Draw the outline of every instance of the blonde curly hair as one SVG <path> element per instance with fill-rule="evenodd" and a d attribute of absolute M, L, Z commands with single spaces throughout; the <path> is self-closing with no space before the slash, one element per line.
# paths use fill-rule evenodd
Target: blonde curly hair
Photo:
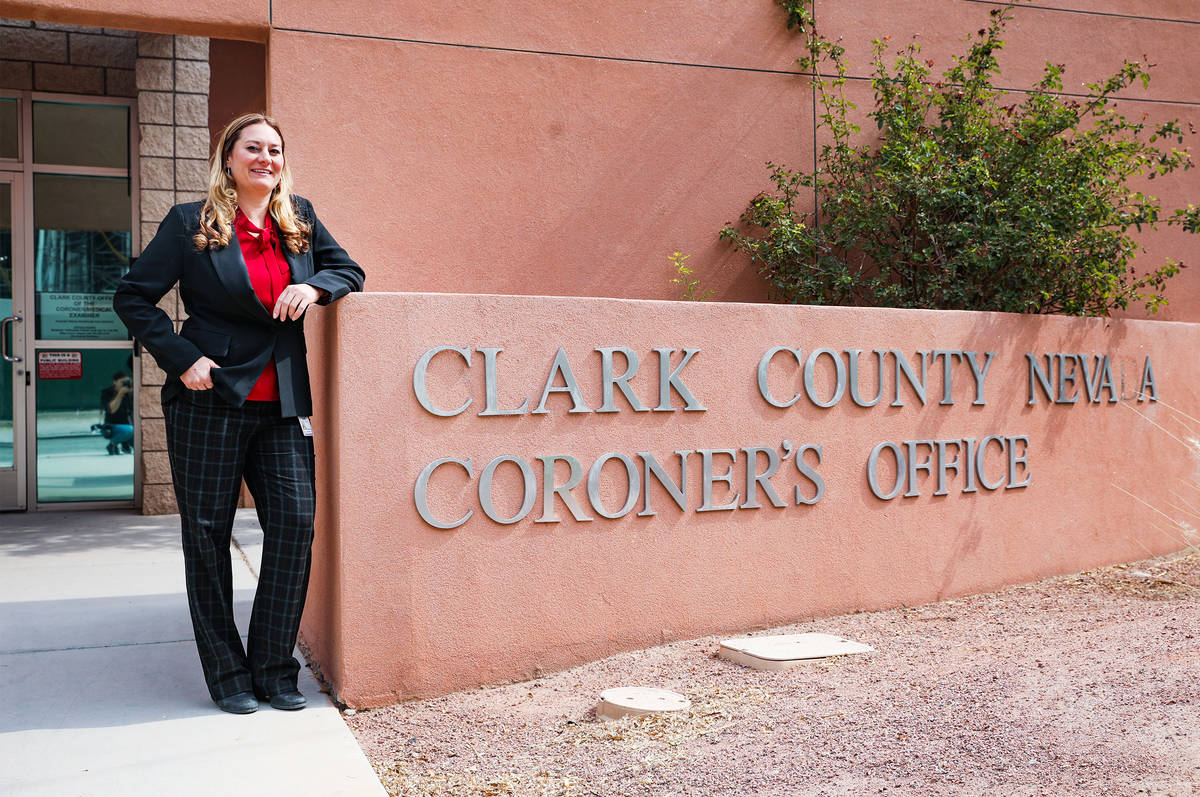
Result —
<path fill-rule="evenodd" d="M 225 168 L 225 163 L 244 129 L 254 124 L 265 123 L 279 133 L 281 145 L 284 137 L 279 125 L 270 117 L 262 113 L 250 113 L 232 120 L 223 130 L 211 157 L 208 193 L 201 210 L 199 227 L 192 240 L 198 250 L 228 246 L 233 235 L 235 214 L 238 206 L 238 198 L 234 181 Z M 307 251 L 310 243 L 311 225 L 297 215 L 292 200 L 292 177 L 285 157 L 278 184 L 272 193 L 267 211 L 275 222 L 282 242 L 291 253 L 298 254 Z"/>

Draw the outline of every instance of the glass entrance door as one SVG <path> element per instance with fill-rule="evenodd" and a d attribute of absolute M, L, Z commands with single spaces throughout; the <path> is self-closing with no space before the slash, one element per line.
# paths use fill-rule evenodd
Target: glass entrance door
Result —
<path fill-rule="evenodd" d="M 0 316 L 4 358 L 0 382 L 0 509 L 62 508 L 67 505 L 133 505 L 137 496 L 137 383 L 140 375 L 132 341 L 112 309 L 113 291 L 130 265 L 134 246 L 134 176 L 131 169 L 131 107 L 128 101 L 23 92 L 0 100 L 0 124 L 7 106 L 16 112 L 16 147 L 0 147 Z"/>
<path fill-rule="evenodd" d="M 30 326 L 36 338 L 30 368 L 34 373 L 36 446 L 36 503 L 132 501 L 134 497 L 134 361 L 127 331 L 112 309 L 112 296 L 121 277 L 129 268 L 131 253 L 131 203 L 129 178 L 67 174 L 35 174 L 33 181 L 33 309 Z"/>
<path fill-rule="evenodd" d="M 22 260 L 20 226 L 20 175 L 0 172 L 0 511 L 26 508 L 25 459 L 25 407 L 26 381 L 24 308 L 13 300 L 23 294 L 16 281 L 22 276 L 13 264 Z"/>

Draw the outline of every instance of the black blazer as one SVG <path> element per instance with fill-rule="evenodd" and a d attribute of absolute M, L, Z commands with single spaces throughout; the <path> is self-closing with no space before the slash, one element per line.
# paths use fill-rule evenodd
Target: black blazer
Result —
<path fill-rule="evenodd" d="M 199 226 L 201 201 L 174 206 L 161 223 L 157 233 L 119 285 L 114 296 L 114 308 L 133 336 L 145 345 L 168 376 L 161 395 L 166 404 L 186 389 L 178 378 L 202 356 L 208 356 L 221 367 L 212 371 L 213 388 L 219 396 L 240 407 L 273 356 L 277 370 L 282 416 L 311 416 L 312 408 L 302 317 L 295 321 L 277 321 L 255 296 L 236 234 L 225 248 L 197 251 L 192 238 Z M 312 225 L 310 250 L 297 256 L 283 247 L 293 283 L 305 283 L 329 293 L 319 301 L 324 304 L 363 288 L 364 272 L 337 243 L 317 217 L 309 200 L 294 196 L 296 212 Z M 156 304 L 178 281 L 187 319 L 177 334 L 169 316 Z"/>

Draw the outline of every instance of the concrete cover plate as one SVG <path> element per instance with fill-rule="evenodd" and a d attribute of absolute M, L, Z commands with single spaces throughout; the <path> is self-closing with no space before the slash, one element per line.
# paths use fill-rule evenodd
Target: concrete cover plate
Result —
<path fill-rule="evenodd" d="M 732 638 L 720 641 L 719 656 L 742 665 L 764 670 L 781 670 L 801 663 L 819 660 L 830 657 L 870 652 L 874 649 L 867 645 L 851 641 L 835 635 L 819 633 Z"/>
<path fill-rule="evenodd" d="M 596 712 L 598 718 L 604 720 L 617 719 L 624 716 L 684 711 L 690 709 L 690 701 L 684 695 L 665 689 L 638 687 L 621 687 L 603 691 Z"/>

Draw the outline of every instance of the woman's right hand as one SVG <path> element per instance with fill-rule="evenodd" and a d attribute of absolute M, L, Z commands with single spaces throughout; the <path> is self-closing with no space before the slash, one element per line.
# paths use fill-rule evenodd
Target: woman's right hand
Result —
<path fill-rule="evenodd" d="M 220 367 L 212 360 L 206 356 L 202 356 L 186 371 L 180 377 L 185 387 L 191 390 L 206 390 L 212 388 L 211 370 Z"/>

